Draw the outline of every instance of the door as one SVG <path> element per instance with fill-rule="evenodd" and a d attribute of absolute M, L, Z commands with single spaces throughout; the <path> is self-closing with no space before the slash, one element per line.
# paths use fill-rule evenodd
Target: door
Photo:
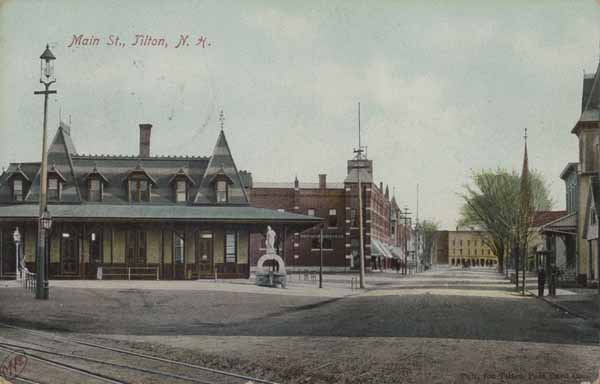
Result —
<path fill-rule="evenodd" d="M 181 280 L 185 279 L 185 239 L 184 235 L 177 232 L 173 232 L 173 278 L 176 279 Z"/>
<path fill-rule="evenodd" d="M 213 264 L 213 236 L 212 232 L 203 231 L 198 233 L 197 243 L 196 250 L 196 262 L 198 274 L 198 277 L 214 277 Z"/>
<path fill-rule="evenodd" d="M 0 278 L 14 278 L 16 275 L 16 246 L 14 242 L 12 232 L 11 234 L 10 230 L 0 233 Z"/>
<path fill-rule="evenodd" d="M 72 233 L 68 232 L 61 233 L 61 273 L 65 275 L 74 275 L 78 274 L 79 270 L 79 263 L 78 244 L 76 236 Z"/>

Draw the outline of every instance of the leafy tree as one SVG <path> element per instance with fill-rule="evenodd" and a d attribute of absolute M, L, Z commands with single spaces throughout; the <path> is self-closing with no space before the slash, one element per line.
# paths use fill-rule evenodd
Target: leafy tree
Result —
<path fill-rule="evenodd" d="M 529 186 L 530 206 L 534 208 L 523 211 L 521 193 L 522 188 L 521 177 L 516 173 L 501 169 L 494 170 L 483 170 L 474 173 L 471 178 L 471 185 L 465 185 L 465 192 L 461 194 L 464 203 L 461 209 L 459 225 L 472 227 L 476 227 L 486 233 L 483 239 L 484 243 L 490 247 L 497 257 L 499 271 L 503 272 L 505 256 L 513 247 L 522 245 L 523 233 L 529 232 L 523 229 L 524 223 L 531 223 L 534 211 L 547 210 L 552 208 L 553 203 L 550 197 L 547 185 L 541 174 L 535 171 L 528 172 L 526 184 Z"/>
<path fill-rule="evenodd" d="M 417 233 L 421 240 L 423 245 L 423 252 L 421 256 L 421 261 L 422 263 L 431 265 L 432 261 L 432 250 L 436 232 L 439 230 L 439 225 L 437 222 L 430 220 L 425 220 L 419 223 L 418 223 L 416 227 Z"/>

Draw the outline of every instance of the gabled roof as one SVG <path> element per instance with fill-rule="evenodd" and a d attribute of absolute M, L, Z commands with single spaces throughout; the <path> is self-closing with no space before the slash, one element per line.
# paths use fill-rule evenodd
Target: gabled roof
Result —
<path fill-rule="evenodd" d="M 244 186 L 234 161 L 223 130 L 221 130 L 209 162 L 197 192 L 195 199 L 195 203 L 204 204 L 216 204 L 216 195 L 215 190 L 211 182 L 215 175 L 222 173 L 231 179 L 232 183 L 229 187 L 229 199 L 228 203 L 247 205 L 249 202 Z"/>
<path fill-rule="evenodd" d="M 534 217 L 532 221 L 531 227 L 540 227 L 560 218 L 566 215 L 568 211 L 562 210 L 558 211 L 538 211 L 534 212 Z"/>
<path fill-rule="evenodd" d="M 577 134 L 581 127 L 581 123 L 596 122 L 600 122 L 600 61 L 594 75 L 584 75 L 582 97 L 582 111 L 578 122 L 572 130 L 571 132 Z"/>
<path fill-rule="evenodd" d="M 94 166 L 94 167 L 91 172 L 90 172 L 83 177 L 82 179 L 85 183 L 90 177 L 96 177 L 100 178 L 103 182 L 104 184 L 108 184 L 109 182 L 107 178 L 98 170 L 96 166 Z"/>
<path fill-rule="evenodd" d="M 28 182 L 31 182 L 30 178 L 24 173 L 22 169 L 20 164 L 17 164 L 17 166 L 15 170 L 11 171 L 8 175 L 7 180 L 9 180 L 16 176 L 20 176 L 25 180 Z"/>
<path fill-rule="evenodd" d="M 572 235 L 576 235 L 577 231 L 577 213 L 575 212 L 561 217 L 551 222 L 544 225 L 540 228 L 540 232 L 545 233 L 551 232 L 565 235 L 568 234 Z"/>
<path fill-rule="evenodd" d="M 142 174 L 156 187 L 157 183 L 155 179 L 145 170 L 141 162 L 138 162 L 138 163 L 135 168 L 129 171 L 126 176 L 123 180 L 123 182 L 127 181 L 133 175 L 138 174 Z"/>
<path fill-rule="evenodd" d="M 54 164 L 48 169 L 47 173 L 50 175 L 51 174 L 57 176 L 64 184 L 66 181 L 66 179 L 62 174 L 56 167 Z"/>
<path fill-rule="evenodd" d="M 229 176 L 225 171 L 223 167 L 219 170 L 219 171 L 212 175 L 212 176 L 209 181 L 210 184 L 214 184 L 218 179 L 222 179 L 226 181 L 230 184 L 234 184 L 233 180 Z"/>
<path fill-rule="evenodd" d="M 171 185 L 178 177 L 182 177 L 186 179 L 191 185 L 195 185 L 195 183 L 193 179 L 189 176 L 183 167 L 179 169 L 178 172 L 173 175 L 169 180 L 168 184 Z"/>
<path fill-rule="evenodd" d="M 569 162 L 560 174 L 560 178 L 564 180 L 566 180 L 570 174 L 574 172 L 576 173 L 577 171 L 578 163 L 576 162 Z"/>
<path fill-rule="evenodd" d="M 70 135 L 70 127 L 63 122 L 60 122 L 59 127 L 48 149 L 47 163 L 53 165 L 56 172 L 61 175 L 64 180 L 61 195 L 61 201 L 70 202 L 81 202 L 82 200 L 78 181 L 75 175 L 72 156 L 77 153 Z M 28 194 L 26 198 L 27 201 L 35 201 L 39 200 L 40 172 L 39 168 Z"/>

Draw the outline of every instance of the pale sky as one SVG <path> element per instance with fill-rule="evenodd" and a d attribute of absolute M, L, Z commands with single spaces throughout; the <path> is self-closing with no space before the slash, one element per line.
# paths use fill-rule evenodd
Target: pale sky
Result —
<path fill-rule="evenodd" d="M 501 167 L 520 170 L 525 126 L 529 129 L 529 162 L 549 180 L 556 209 L 564 209 L 564 186 L 558 175 L 568 161 L 577 161 L 577 139 L 570 131 L 580 114 L 583 71 L 595 72 L 600 54 L 600 4 L 595 1 L 440 1 L 318 1 L 288 2 L 274 1 L 0 1 L 0 163 L 40 160 L 43 98 L 32 93 L 39 88 L 39 58 L 48 41 L 56 57 L 57 93 L 49 101 L 49 137 L 56 132 L 60 107 L 65 121 L 71 116 L 73 139 L 79 153 L 138 154 L 138 123 L 153 123 L 151 154 L 209 155 L 217 139 L 219 110 L 225 110 L 225 130 L 238 168 L 252 171 L 255 181 L 292 181 L 296 174 L 301 181 L 317 182 L 319 173 L 327 173 L 329 181 L 344 181 L 347 161 L 357 143 L 357 103 L 361 101 L 363 138 L 374 165 L 374 178 L 395 189 L 398 202 L 416 210 L 416 187 L 420 185 L 420 217 L 439 221 L 447 230 L 455 227 L 461 202 L 459 195 L 473 170 Z M 168 48 L 131 46 L 137 33 L 167 39 Z M 76 33 L 100 38 L 100 46 L 68 47 Z M 190 36 L 190 47 L 174 48 L 181 34 Z M 123 47 L 107 46 L 111 34 L 127 44 Z M 205 48 L 193 44 L 202 36 L 206 38 Z"/>

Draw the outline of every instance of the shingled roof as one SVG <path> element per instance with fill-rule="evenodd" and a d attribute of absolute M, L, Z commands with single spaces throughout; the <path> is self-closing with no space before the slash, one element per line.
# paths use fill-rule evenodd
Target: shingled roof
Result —
<path fill-rule="evenodd" d="M 60 203 L 78 204 L 86 204 L 87 178 L 96 175 L 104 182 L 103 195 L 103 204 L 130 204 L 126 186 L 123 182 L 131 174 L 144 173 L 153 184 L 150 201 L 141 204 L 156 205 L 175 204 L 172 191 L 173 186 L 171 182 L 176 175 L 184 175 L 189 181 L 189 195 L 193 197 L 189 204 L 202 205 L 217 204 L 214 189 L 209 182 L 214 173 L 223 172 L 232 182 L 229 195 L 230 199 L 229 204 L 238 205 L 249 205 L 245 189 L 253 184 L 251 173 L 244 171 L 238 172 L 226 139 L 225 132 L 221 131 L 211 157 L 197 156 L 157 156 L 147 157 L 116 155 L 92 155 L 78 154 L 72 139 L 70 126 L 61 121 L 48 149 L 49 172 L 53 170 L 64 178 Z M 25 203 L 39 202 L 40 162 L 34 163 L 11 163 L 4 174 L 0 175 L 0 204 L 13 204 L 11 186 L 8 182 L 13 175 L 19 174 L 26 180 L 30 180 L 31 184 L 26 196 Z"/>

